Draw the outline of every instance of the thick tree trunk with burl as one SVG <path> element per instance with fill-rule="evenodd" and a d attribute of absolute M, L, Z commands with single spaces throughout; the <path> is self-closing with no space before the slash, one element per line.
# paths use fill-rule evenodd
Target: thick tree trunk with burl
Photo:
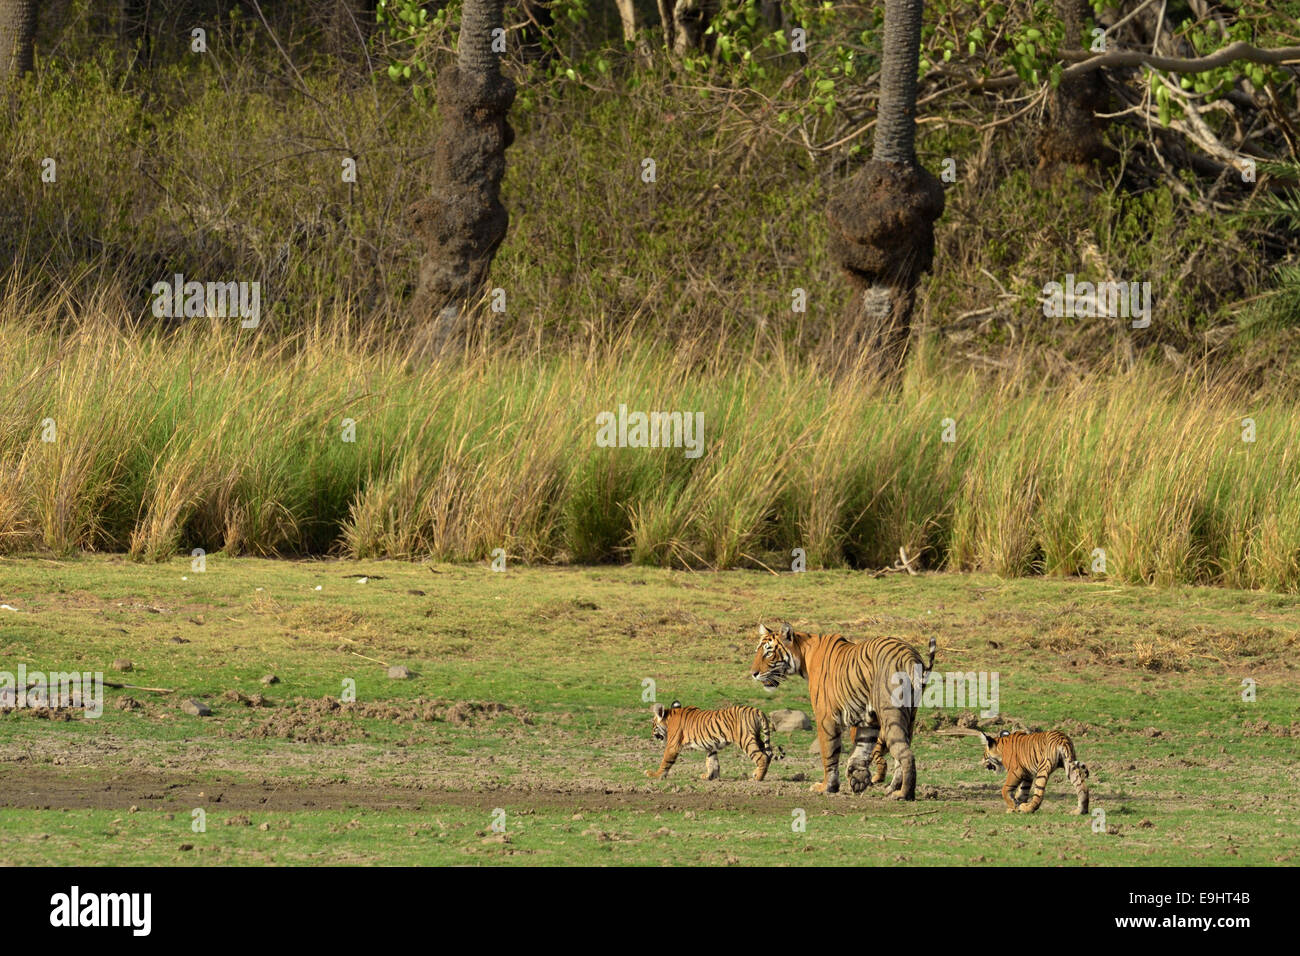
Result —
<path fill-rule="evenodd" d="M 412 309 L 423 345 L 434 352 L 463 344 L 467 334 L 469 312 L 481 296 L 494 255 L 507 232 L 509 214 L 500 200 L 500 185 L 505 169 L 505 152 L 514 139 L 507 115 L 516 93 L 514 84 L 500 73 L 499 54 L 493 52 L 493 31 L 503 25 L 503 0 L 465 0 L 456 66 L 443 69 L 438 76 L 438 104 L 442 120 L 433 156 L 434 180 L 429 196 L 411 206 L 410 219 L 425 248 Z"/>
<path fill-rule="evenodd" d="M 1063 165 L 1085 166 L 1097 161 L 1108 164 L 1114 160 L 1114 153 L 1104 143 L 1101 122 L 1095 114 L 1106 109 L 1107 96 L 1101 71 L 1096 70 L 1077 76 L 1063 78 L 1050 97 L 1047 124 L 1039 139 L 1038 147 L 1040 171 Z M 1090 8 L 1089 0 L 1056 0 L 1056 8 L 1064 27 L 1062 50 L 1077 51 L 1083 49 L 1083 24 Z"/>
<path fill-rule="evenodd" d="M 0 0 L 0 84 L 29 72 L 33 67 L 33 49 L 36 21 L 36 0 Z"/>
<path fill-rule="evenodd" d="M 932 263 L 934 250 L 933 224 L 943 212 L 944 196 L 941 182 L 917 163 L 914 150 L 917 79 L 923 0 L 889 0 L 886 6 L 878 114 L 872 158 L 829 205 L 830 253 L 846 274 L 854 292 L 846 313 L 844 333 L 827 341 L 822 353 L 835 370 L 861 369 L 884 378 L 894 378 L 901 369 L 906 353 L 917 284 Z"/>

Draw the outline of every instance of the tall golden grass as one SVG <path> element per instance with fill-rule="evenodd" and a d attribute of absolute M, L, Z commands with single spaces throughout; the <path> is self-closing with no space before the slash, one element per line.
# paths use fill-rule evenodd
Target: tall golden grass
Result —
<path fill-rule="evenodd" d="M 808 568 L 892 564 L 901 546 L 930 568 L 989 570 L 1003 575 L 1092 573 L 1101 548 L 1109 578 L 1152 583 L 1188 582 L 1291 591 L 1300 588 L 1300 411 L 1278 400 L 1251 400 L 1243 388 L 1147 369 L 1051 387 L 1014 374 L 939 378 L 919 360 L 893 392 L 853 378 L 828 381 L 812 366 L 769 349 L 767 358 L 703 358 L 625 341 L 530 356 L 483 351 L 427 362 L 371 340 L 344 314 L 282 340 L 220 320 L 163 334 L 122 331 L 107 302 L 83 311 L 75 327 L 58 331 L 58 302 L 22 313 L 11 296 L 0 332 L 0 548 L 10 551 L 102 549 L 153 560 L 188 551 L 270 554 L 312 553 L 478 561 L 498 548 L 521 561 L 623 561 L 695 567 L 763 566 L 788 570 L 794 548 L 804 548 Z M 623 404 L 634 410 L 703 412 L 705 453 L 693 461 L 680 450 L 597 447 L 596 414 Z M 1255 420 L 1256 441 L 1243 441 L 1244 418 Z M 355 421 L 355 442 L 345 441 L 345 419 Z M 948 418 L 956 441 L 942 440 Z"/>

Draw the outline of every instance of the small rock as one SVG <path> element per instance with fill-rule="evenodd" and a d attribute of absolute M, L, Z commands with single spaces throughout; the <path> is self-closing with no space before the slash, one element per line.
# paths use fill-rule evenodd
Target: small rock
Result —
<path fill-rule="evenodd" d="M 769 715 L 773 730 L 777 732 L 788 732 L 812 729 L 812 722 L 804 712 L 797 710 L 782 709 L 773 711 Z"/>
<path fill-rule="evenodd" d="M 403 665 L 393 665 L 388 668 L 387 673 L 388 678 L 393 679 L 409 679 L 412 675 L 410 669 Z"/>
<path fill-rule="evenodd" d="M 127 711 L 140 709 L 141 705 L 138 701 L 130 697 L 123 697 L 118 700 L 116 704 L 117 709 Z"/>
<path fill-rule="evenodd" d="M 258 830 L 262 832 L 267 832 L 271 829 L 270 822 L 264 822 L 258 826 Z"/>
<path fill-rule="evenodd" d="M 179 848 L 182 851 L 189 851 L 193 849 L 193 845 L 186 843 L 180 845 Z"/>
<path fill-rule="evenodd" d="M 210 708 L 203 702 L 192 698 L 186 700 L 182 705 L 182 710 L 186 713 L 196 716 L 204 717 L 211 716 L 212 712 Z"/>
<path fill-rule="evenodd" d="M 133 665 L 130 660 L 123 658 L 113 660 L 112 665 L 113 669 L 120 672 L 131 672 L 133 669 Z"/>
<path fill-rule="evenodd" d="M 271 685 L 278 684 L 281 680 L 274 674 L 266 674 L 261 679 L 261 683 L 264 685 Z"/>

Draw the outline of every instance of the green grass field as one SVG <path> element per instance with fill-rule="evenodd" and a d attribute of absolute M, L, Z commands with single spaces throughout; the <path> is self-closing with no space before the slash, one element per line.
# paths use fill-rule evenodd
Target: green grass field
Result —
<path fill-rule="evenodd" d="M 0 716 L 0 846 L 7 861 L 21 863 L 765 864 L 1295 864 L 1298 844 L 1296 612 L 1298 596 L 1204 588 L 1140 588 L 1090 581 L 952 574 L 874 578 L 852 571 L 698 573 L 636 567 L 512 567 L 495 574 L 487 565 L 234 559 L 213 554 L 200 574 L 185 559 L 145 565 L 119 557 L 0 558 L 0 637 L 0 670 L 103 670 L 106 679 L 174 691 L 109 690 L 101 719 L 21 709 Z M 934 632 L 940 669 L 999 673 L 1001 728 L 1063 729 L 1091 769 L 1093 802 L 1105 820 L 1072 816 L 1073 792 L 1058 770 L 1036 815 L 1004 815 L 999 775 L 981 769 L 977 743 L 932 732 L 960 715 L 958 708 L 923 713 L 917 734 L 918 800 L 888 801 L 880 789 L 826 796 L 807 792 L 820 770 L 812 731 L 776 735 L 788 758 L 755 784 L 734 747 L 721 753 L 722 780 L 702 782 L 703 756 L 687 752 L 663 782 L 644 778 L 663 752 L 651 736 L 646 680 L 662 702 L 809 709 L 806 683 L 796 679 L 770 695 L 748 678 L 758 618 L 859 635 L 890 632 L 920 645 Z M 190 716 L 180 708 L 188 697 L 208 702 L 212 717 Z M 355 681 L 356 703 L 335 704 L 346 683 Z M 388 679 L 386 664 L 411 669 L 407 680 Z M 1257 700 L 1242 700 L 1247 678 L 1255 682 Z M 111 668 L 122 657 L 134 665 L 126 674 Z"/>

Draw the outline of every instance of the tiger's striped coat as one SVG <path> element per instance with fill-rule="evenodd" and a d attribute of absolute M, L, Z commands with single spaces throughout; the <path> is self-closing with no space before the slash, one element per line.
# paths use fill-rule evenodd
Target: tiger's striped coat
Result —
<path fill-rule="evenodd" d="M 964 728 L 960 730 L 941 732 L 949 735 L 956 734 L 979 735 L 985 743 L 984 767 L 990 770 L 1005 769 L 1007 774 L 1001 792 L 1008 812 L 1035 812 L 1042 803 L 1046 782 L 1053 770 L 1063 767 L 1077 794 L 1077 814 L 1086 815 L 1089 809 L 1090 794 L 1087 782 L 1089 769 L 1078 760 L 1071 739 L 1058 731 L 1032 733 L 1016 732 L 994 737 L 975 728 Z"/>
<path fill-rule="evenodd" d="M 926 674 L 932 669 L 936 650 L 934 637 L 929 640 L 929 662 L 924 664 L 918 652 L 900 639 L 881 637 L 851 641 L 838 634 L 796 633 L 787 622 L 777 632 L 760 624 L 758 645 L 750 676 L 771 689 L 794 673 L 807 679 L 823 758 L 824 780 L 810 789 L 830 793 L 839 791 L 839 764 L 842 730 L 853 728 L 853 749 L 847 768 L 851 789 L 857 794 L 884 777 L 882 751 L 887 750 L 898 763 L 887 792 L 895 798 L 914 800 L 916 780 L 915 761 L 910 745 L 917 707 L 921 700 Z"/>
<path fill-rule="evenodd" d="M 771 745 L 771 724 L 766 715 L 756 708 L 738 705 L 716 710 L 704 710 L 692 706 L 684 707 L 676 700 L 668 710 L 657 702 L 652 709 L 654 717 L 653 738 L 665 741 L 665 749 L 659 770 L 645 772 L 648 777 L 657 778 L 666 775 L 683 749 L 704 750 L 706 755 L 706 770 L 700 779 L 715 780 L 721 774 L 716 752 L 733 742 L 742 748 L 755 764 L 754 780 L 763 781 L 771 760 L 784 758 L 784 751 Z"/>

